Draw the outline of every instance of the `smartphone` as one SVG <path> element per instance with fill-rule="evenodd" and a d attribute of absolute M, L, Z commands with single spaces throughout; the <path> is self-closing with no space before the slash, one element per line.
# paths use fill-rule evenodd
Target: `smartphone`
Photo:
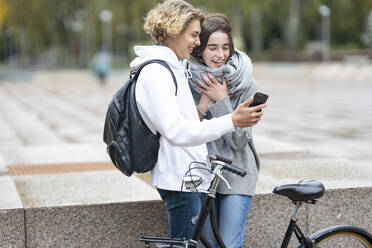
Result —
<path fill-rule="evenodd" d="M 269 96 L 265 94 L 260 92 L 256 92 L 254 96 L 253 101 L 249 106 L 250 107 L 252 107 L 263 104 L 267 101 L 268 97 Z M 258 112 L 262 111 L 260 110 L 258 111 L 256 112 Z"/>

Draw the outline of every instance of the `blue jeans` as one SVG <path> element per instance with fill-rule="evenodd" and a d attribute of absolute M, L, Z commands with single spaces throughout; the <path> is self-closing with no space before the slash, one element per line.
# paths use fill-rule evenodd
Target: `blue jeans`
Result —
<path fill-rule="evenodd" d="M 248 215 L 252 199 L 252 196 L 238 195 L 229 195 L 217 194 L 215 200 L 215 210 L 217 225 L 223 241 L 228 248 L 239 248 L 243 247 L 244 238 L 246 222 Z M 211 227 L 210 220 L 208 219 L 204 228 L 203 233 L 213 246 L 214 248 L 218 248 L 218 244 L 214 237 L 213 231 Z"/>
<path fill-rule="evenodd" d="M 161 197 L 165 203 L 166 208 L 168 212 L 168 222 L 170 233 L 170 237 L 175 238 L 183 238 L 190 239 L 193 235 L 196 223 L 201 209 L 202 201 L 199 196 L 195 193 L 188 192 L 172 191 L 160 189 L 157 189 Z"/>

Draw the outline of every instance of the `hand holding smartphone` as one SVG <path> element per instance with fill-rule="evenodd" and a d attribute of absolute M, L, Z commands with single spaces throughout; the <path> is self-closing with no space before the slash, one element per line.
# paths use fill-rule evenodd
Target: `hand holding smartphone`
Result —
<path fill-rule="evenodd" d="M 248 107 L 252 107 L 266 103 L 267 99 L 268 99 L 268 95 L 265 94 L 260 92 L 256 92 L 254 96 L 253 101 Z M 258 111 L 256 112 L 258 112 L 262 111 L 260 110 Z"/>

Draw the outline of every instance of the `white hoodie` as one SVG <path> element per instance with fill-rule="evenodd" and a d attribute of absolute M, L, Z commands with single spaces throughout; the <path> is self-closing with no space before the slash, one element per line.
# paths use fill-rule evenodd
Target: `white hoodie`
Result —
<path fill-rule="evenodd" d="M 160 142 L 160 146 L 157 163 L 155 167 L 152 171 L 152 184 L 160 189 L 180 191 L 183 177 L 189 168 L 189 164 L 193 161 L 203 162 L 206 160 L 207 152 L 206 143 L 214 140 L 227 133 L 235 131 L 232 121 L 231 114 L 209 120 L 200 121 L 188 83 L 182 62 L 178 60 L 177 56 L 170 48 L 163 46 L 135 46 L 134 49 L 137 56 L 130 64 L 131 69 L 135 70 L 146 61 L 153 59 L 161 59 L 168 63 L 176 77 L 178 87 L 177 96 L 175 96 L 175 86 L 170 72 L 162 65 L 153 63 L 148 65 L 143 68 L 138 78 L 136 86 L 136 98 L 139 111 L 146 124 L 155 133 L 159 131 L 161 135 Z M 199 188 L 208 190 L 212 176 L 207 171 L 196 169 L 191 172 L 203 177 L 203 183 Z"/>

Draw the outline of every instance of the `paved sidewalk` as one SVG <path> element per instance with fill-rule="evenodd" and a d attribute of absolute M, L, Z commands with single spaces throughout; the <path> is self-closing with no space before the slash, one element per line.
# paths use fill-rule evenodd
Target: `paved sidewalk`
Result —
<path fill-rule="evenodd" d="M 0 241 L 0 246 L 25 247 L 54 246 L 65 247 L 66 243 L 84 247 L 123 247 L 112 243 L 128 241 L 135 243 L 138 237 L 132 235 L 140 230 L 152 233 L 154 228 L 166 235 L 166 213 L 158 211 L 164 206 L 155 190 L 136 177 L 126 177 L 112 166 L 106 153 L 102 137 L 106 109 L 112 95 L 127 78 L 127 72 L 113 72 L 106 86 L 102 88 L 89 71 L 42 71 L 14 73 L 9 77 L 3 78 L 0 69 L 0 185 L 6 189 L 0 192 L 0 236 L 8 238 Z M 372 136 L 372 68 L 361 68 L 362 75 L 358 74 L 358 67 L 346 65 L 296 64 L 255 64 L 255 76 L 259 84 L 259 90 L 268 93 L 270 97 L 264 118 L 254 129 L 256 145 L 261 158 L 261 169 L 254 202 L 252 206 L 250 224 L 261 222 L 265 218 L 278 225 L 268 225 L 270 234 L 277 233 L 283 221 L 278 218 L 287 201 L 280 201 L 270 193 L 275 185 L 296 182 L 304 178 L 315 178 L 323 182 L 327 189 L 327 204 L 318 204 L 317 211 L 329 217 L 308 222 L 322 224 L 341 224 L 345 222 L 370 227 L 370 206 L 372 179 L 372 155 L 370 151 Z M 248 227 L 250 236 L 246 240 L 267 242 L 259 236 L 266 230 Z M 139 177 L 149 183 L 149 174 Z M 267 244 L 256 247 L 274 247 Z"/>
<path fill-rule="evenodd" d="M 372 167 L 372 155 L 371 151 L 372 139 L 372 65 L 336 64 L 266 64 L 257 66 L 257 77 L 259 91 L 267 92 L 270 96 L 262 123 L 254 128 L 256 134 L 264 135 L 276 139 L 300 146 L 313 152 L 325 154 L 329 156 L 346 158 Z"/>
<path fill-rule="evenodd" d="M 255 133 L 302 147 L 311 151 L 324 153 L 329 156 L 342 157 L 372 166 L 372 154 L 370 150 L 372 135 L 372 70 L 367 70 L 372 67 L 334 64 L 327 65 L 317 64 L 262 64 L 257 63 L 254 68 L 259 90 L 268 93 L 270 96 L 263 121 L 253 129 Z M 54 150 L 65 151 L 63 157 L 56 155 L 61 162 L 66 162 L 68 151 L 66 147 L 70 145 L 78 146 L 87 153 L 91 152 L 92 160 L 105 161 L 101 153 L 97 159 L 97 151 L 103 149 L 102 134 L 106 108 L 113 94 L 127 78 L 127 73 L 118 71 L 111 74 L 107 86 L 102 88 L 89 71 L 35 71 L 27 76 L 21 72 L 18 82 L 16 75 L 12 74 L 11 80 L 3 79 L 0 83 L 0 151 L 6 164 L 39 163 L 46 157 L 54 158 Z M 41 146 L 49 146 L 48 152 L 36 151 Z M 33 153 L 38 157 L 34 162 L 31 158 Z M 74 162 L 79 156 L 74 151 Z M 86 146 L 97 147 L 90 151 Z"/>

